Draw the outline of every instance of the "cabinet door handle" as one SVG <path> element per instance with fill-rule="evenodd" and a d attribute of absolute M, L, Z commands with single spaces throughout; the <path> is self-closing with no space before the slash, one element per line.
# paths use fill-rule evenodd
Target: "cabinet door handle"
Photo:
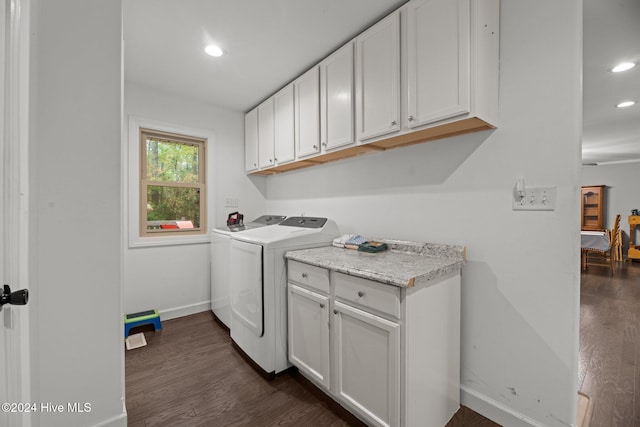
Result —
<path fill-rule="evenodd" d="M 338 313 L 338 311 L 334 309 L 333 311 L 334 315 L 337 315 Z"/>
<path fill-rule="evenodd" d="M 279 160 L 276 158 L 274 158 L 274 161 L 276 162 Z"/>
<path fill-rule="evenodd" d="M 415 118 L 411 115 L 407 117 L 409 118 L 408 119 L 409 121 L 413 121 L 414 119 Z"/>
<path fill-rule="evenodd" d="M 318 304 L 320 305 L 320 308 L 324 308 L 325 306 L 326 305 L 322 303 Z"/>
<path fill-rule="evenodd" d="M 302 273 L 302 277 L 306 279 L 308 276 L 308 274 L 306 273 Z"/>
<path fill-rule="evenodd" d="M 271 159 L 269 159 L 269 163 L 273 163 L 273 160 Z"/>
<path fill-rule="evenodd" d="M 313 145 L 313 149 L 318 149 L 318 146 L 317 145 Z"/>
<path fill-rule="evenodd" d="M 391 122 L 391 126 L 394 126 L 398 123 L 396 122 L 398 121 L 394 120 Z"/>
<path fill-rule="evenodd" d="M 365 295 L 364 292 L 360 291 L 359 290 L 357 294 L 359 298 L 360 297 L 363 297 Z"/>
<path fill-rule="evenodd" d="M 328 145 L 326 144 L 328 143 L 324 142 L 323 141 L 322 146 L 326 147 Z"/>

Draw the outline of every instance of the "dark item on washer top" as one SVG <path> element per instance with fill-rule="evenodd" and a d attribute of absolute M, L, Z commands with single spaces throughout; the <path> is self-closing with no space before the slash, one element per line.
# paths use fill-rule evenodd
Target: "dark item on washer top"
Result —
<path fill-rule="evenodd" d="M 389 248 L 388 247 L 385 243 L 372 241 L 368 241 L 370 242 L 365 242 L 359 245 L 358 247 L 358 251 L 373 253 L 375 253 L 385 251 Z"/>
<path fill-rule="evenodd" d="M 237 212 L 237 211 L 229 214 L 228 213 L 227 226 L 243 226 L 244 224 L 243 220 L 244 216 L 244 215 Z"/>

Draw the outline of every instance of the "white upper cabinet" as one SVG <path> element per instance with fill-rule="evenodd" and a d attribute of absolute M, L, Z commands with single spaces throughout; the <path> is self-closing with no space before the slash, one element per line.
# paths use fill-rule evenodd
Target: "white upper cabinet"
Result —
<path fill-rule="evenodd" d="M 354 143 L 354 42 L 349 42 L 325 60 L 320 64 L 321 140 L 322 150 L 326 151 Z"/>
<path fill-rule="evenodd" d="M 275 163 L 281 164 L 295 160 L 295 135 L 294 112 L 294 84 L 290 84 L 274 95 L 275 121 Z"/>
<path fill-rule="evenodd" d="M 315 66 L 300 77 L 294 82 L 295 104 L 295 130 L 296 152 L 297 158 L 301 158 L 319 153 L 320 151 L 320 116 L 319 87 L 319 67 Z"/>
<path fill-rule="evenodd" d="M 400 131 L 400 12 L 396 11 L 379 22 L 356 38 L 356 111 L 357 139 L 361 142 L 366 142 L 370 139 Z"/>
<path fill-rule="evenodd" d="M 245 170 L 248 172 L 258 170 L 258 115 L 257 108 L 256 108 L 245 114 Z"/>
<path fill-rule="evenodd" d="M 260 128 L 267 141 L 258 136 L 258 113 L 248 112 L 246 118 L 246 171 L 255 174 L 271 174 L 358 155 L 474 132 L 495 128 L 498 121 L 499 81 L 500 0 L 411 0 L 372 26 L 313 67 L 276 95 L 272 114 L 273 144 L 269 144 L 268 112 L 263 113 Z"/>
<path fill-rule="evenodd" d="M 267 168 L 274 165 L 274 99 L 271 97 L 258 106 L 258 138 L 259 168 Z"/>
<path fill-rule="evenodd" d="M 406 34 L 407 60 L 406 76 L 407 82 L 406 98 L 407 102 L 407 127 L 413 128 L 445 119 L 470 113 L 470 94 L 469 90 L 470 72 L 470 0 L 416 0 L 407 4 L 407 30 Z"/>

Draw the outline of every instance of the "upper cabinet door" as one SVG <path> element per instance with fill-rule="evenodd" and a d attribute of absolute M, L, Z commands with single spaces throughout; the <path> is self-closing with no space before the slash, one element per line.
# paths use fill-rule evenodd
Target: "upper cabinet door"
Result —
<path fill-rule="evenodd" d="M 356 115 L 357 137 L 360 142 L 365 142 L 369 139 L 399 131 L 400 127 L 400 38 L 399 11 L 396 11 L 379 22 L 356 38 Z"/>
<path fill-rule="evenodd" d="M 304 74 L 294 82 L 295 92 L 296 153 L 298 158 L 308 156 L 319 153 L 320 149 L 320 121 L 319 82 L 319 68 L 315 66 Z"/>
<path fill-rule="evenodd" d="M 350 42 L 334 53 L 320 64 L 321 112 L 321 138 L 323 151 L 355 143 L 354 141 L 354 43 Z"/>
<path fill-rule="evenodd" d="M 273 97 L 268 99 L 258 106 L 258 135 L 259 157 L 259 166 L 261 169 L 270 167 L 274 165 L 274 102 Z"/>
<path fill-rule="evenodd" d="M 247 172 L 257 170 L 258 168 L 258 115 L 257 108 L 256 108 L 245 114 L 245 168 Z"/>
<path fill-rule="evenodd" d="M 275 106 L 275 160 L 277 164 L 282 164 L 288 162 L 293 161 L 295 157 L 295 140 L 294 107 L 294 88 L 292 83 L 283 89 L 274 96 Z"/>
<path fill-rule="evenodd" d="M 470 91 L 469 87 L 470 71 L 470 0 L 415 0 L 407 4 L 407 126 L 411 128 L 468 113 L 470 109 Z"/>

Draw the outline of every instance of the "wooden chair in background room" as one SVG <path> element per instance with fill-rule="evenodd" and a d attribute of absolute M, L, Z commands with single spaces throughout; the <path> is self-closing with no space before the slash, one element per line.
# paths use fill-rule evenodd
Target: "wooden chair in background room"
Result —
<path fill-rule="evenodd" d="M 609 235 L 609 247 L 605 250 L 589 248 L 587 249 L 583 249 L 583 255 L 585 258 L 585 267 L 589 262 L 589 255 L 594 255 L 601 256 L 606 262 L 608 260 L 612 275 L 615 274 L 615 262 L 617 257 L 616 252 L 621 243 L 620 239 L 621 235 L 619 226 L 620 222 L 620 215 L 618 214 L 615 220 L 613 230 L 607 230 L 607 234 Z"/>
<path fill-rule="evenodd" d="M 615 247 L 613 248 L 614 260 L 614 261 L 618 262 L 622 262 L 624 261 L 623 254 L 623 242 L 622 231 L 623 230 L 619 229 L 616 237 L 615 238 Z M 612 233 L 612 231 L 606 230 L 610 233 Z"/>

